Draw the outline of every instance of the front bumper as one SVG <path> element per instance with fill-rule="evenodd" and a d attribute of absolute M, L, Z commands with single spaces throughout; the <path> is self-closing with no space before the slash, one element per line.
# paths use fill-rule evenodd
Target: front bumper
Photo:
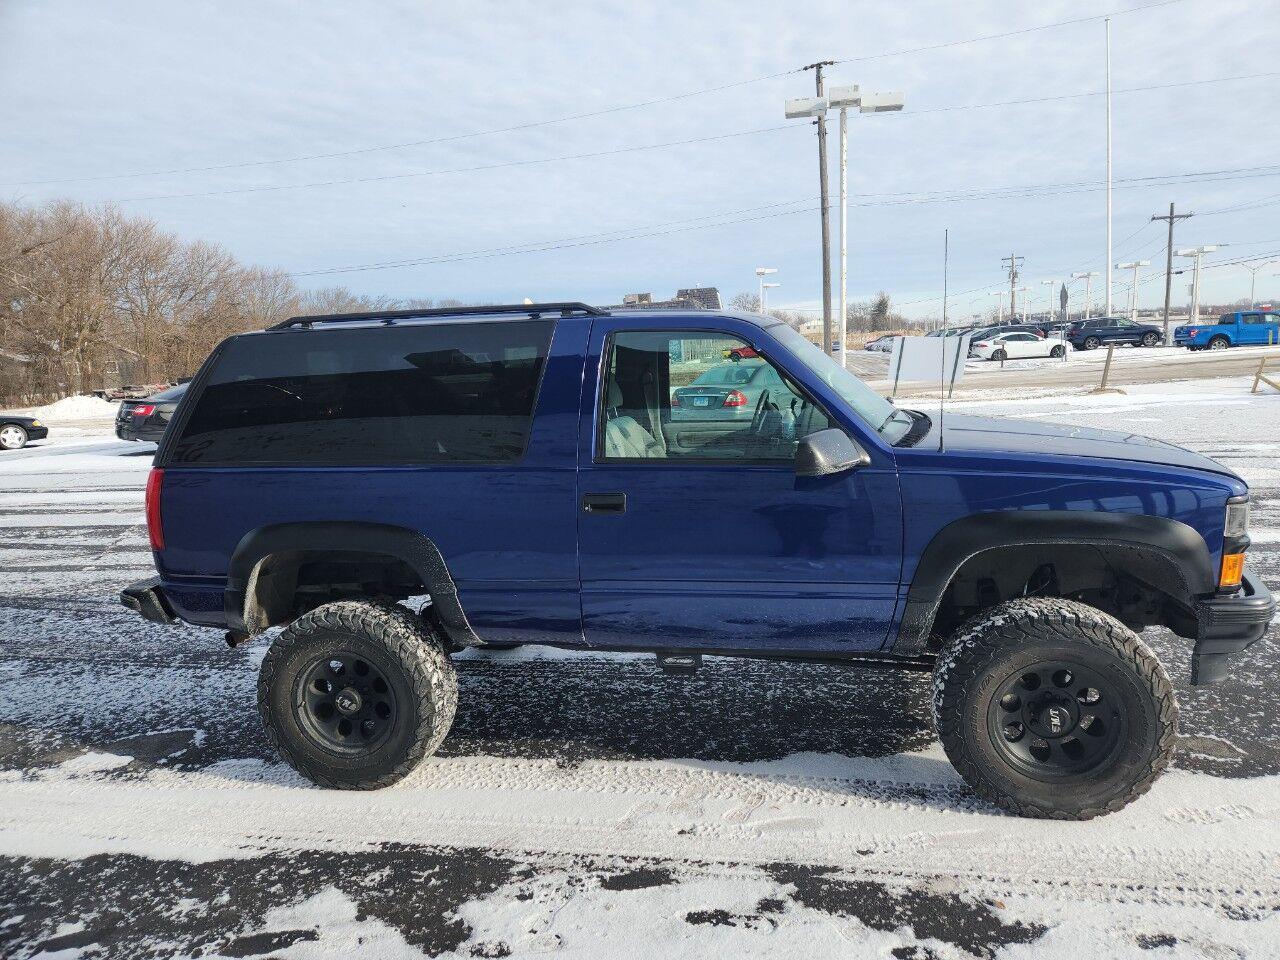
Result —
<path fill-rule="evenodd" d="M 1198 634 L 1192 660 L 1192 685 L 1216 684 L 1230 674 L 1231 658 L 1243 652 L 1266 635 L 1276 611 L 1276 601 L 1266 586 L 1245 567 L 1240 590 L 1232 596 L 1211 599 L 1200 602 L 1197 607 Z"/>
<path fill-rule="evenodd" d="M 120 595 L 120 602 L 128 608 L 140 614 L 149 621 L 168 625 L 178 622 L 165 596 L 158 577 L 153 577 L 133 584 L 123 590 Z"/>

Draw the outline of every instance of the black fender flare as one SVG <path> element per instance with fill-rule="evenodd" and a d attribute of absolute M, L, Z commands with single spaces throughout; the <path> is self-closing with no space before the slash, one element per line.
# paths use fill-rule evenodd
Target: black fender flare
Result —
<path fill-rule="evenodd" d="M 941 600 L 955 575 L 967 561 L 986 551 L 1016 546 L 1079 545 L 1118 548 L 1160 558 L 1167 582 L 1156 585 L 1193 611 L 1198 598 L 1215 593 L 1217 583 L 1207 545 L 1199 533 L 1183 522 L 1163 517 L 1136 514 L 1059 510 L 1015 510 L 974 514 L 954 521 L 938 531 L 923 551 L 910 585 L 893 652 L 908 654 L 926 651 Z"/>
<path fill-rule="evenodd" d="M 385 555 L 402 561 L 415 571 L 430 595 L 435 617 L 450 640 L 461 646 L 481 645 L 461 606 L 454 581 L 436 544 L 420 532 L 399 526 L 359 521 L 312 521 L 270 525 L 251 530 L 241 538 L 231 557 L 224 597 L 225 615 L 233 630 L 253 633 L 252 625 L 246 623 L 246 601 L 261 561 L 273 555 L 298 551 L 315 552 L 355 552 Z"/>

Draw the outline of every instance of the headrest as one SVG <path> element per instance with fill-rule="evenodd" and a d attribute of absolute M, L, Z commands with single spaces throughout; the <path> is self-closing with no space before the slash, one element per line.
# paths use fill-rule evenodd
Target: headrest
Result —
<path fill-rule="evenodd" d="M 620 407 L 623 401 L 622 393 L 616 381 L 610 381 L 607 391 L 606 408 L 615 408 Z"/>

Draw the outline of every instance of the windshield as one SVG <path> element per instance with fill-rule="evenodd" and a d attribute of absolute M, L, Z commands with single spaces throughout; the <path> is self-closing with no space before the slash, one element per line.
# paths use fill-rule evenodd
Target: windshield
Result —
<path fill-rule="evenodd" d="M 779 325 L 768 329 L 790 352 L 793 356 L 828 386 L 865 422 L 891 444 L 902 438 L 913 425 L 913 418 L 904 411 L 900 410 L 838 364 L 815 345 L 790 327 Z"/>

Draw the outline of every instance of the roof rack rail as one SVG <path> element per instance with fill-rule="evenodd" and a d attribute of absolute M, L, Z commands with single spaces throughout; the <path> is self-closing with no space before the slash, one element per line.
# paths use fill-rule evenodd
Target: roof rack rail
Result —
<path fill-rule="evenodd" d="M 357 312 L 293 317 L 267 328 L 271 330 L 284 330 L 296 327 L 309 327 L 315 324 L 361 321 L 380 321 L 385 324 L 392 324 L 396 321 L 429 317 L 499 315 L 503 314 L 527 316 L 535 318 L 547 313 L 558 313 L 562 318 L 575 315 L 598 316 L 607 316 L 609 312 L 580 302 L 554 302 L 550 303 L 516 304 L 397 310 L 370 312 Z"/>

